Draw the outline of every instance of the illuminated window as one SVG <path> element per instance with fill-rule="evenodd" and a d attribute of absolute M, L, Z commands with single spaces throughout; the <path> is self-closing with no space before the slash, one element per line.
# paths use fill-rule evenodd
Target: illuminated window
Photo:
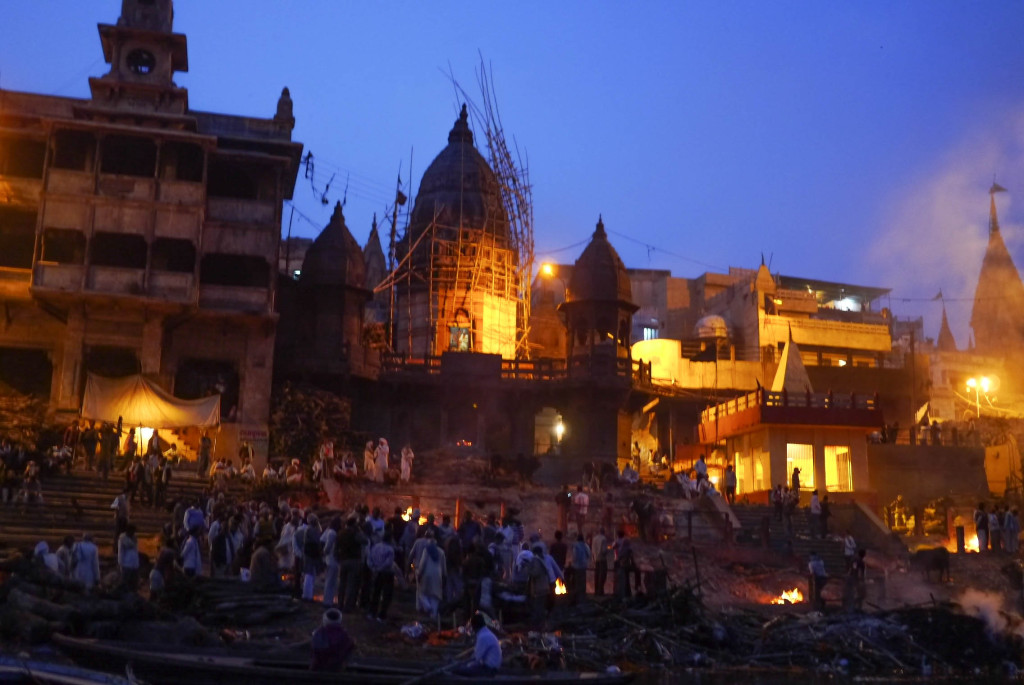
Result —
<path fill-rule="evenodd" d="M 805 444 L 787 443 L 787 477 L 791 478 L 794 467 L 800 469 L 800 482 L 801 490 L 814 488 L 813 446 L 809 444 Z"/>
<path fill-rule="evenodd" d="M 846 446 L 825 446 L 824 451 L 825 456 L 826 490 L 830 492 L 849 492 L 853 490 L 852 477 L 852 462 L 850 448 Z"/>
<path fill-rule="evenodd" d="M 658 329 L 655 327 L 647 327 L 646 325 L 643 329 L 643 340 L 652 340 L 658 338 Z"/>

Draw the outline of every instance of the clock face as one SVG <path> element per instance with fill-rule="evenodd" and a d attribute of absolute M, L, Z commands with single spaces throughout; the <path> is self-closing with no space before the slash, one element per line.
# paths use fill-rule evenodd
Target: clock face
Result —
<path fill-rule="evenodd" d="M 146 75 L 151 74 L 156 65 L 156 58 L 150 51 L 142 49 L 134 49 L 126 56 L 126 66 L 134 73 L 140 75 Z"/>

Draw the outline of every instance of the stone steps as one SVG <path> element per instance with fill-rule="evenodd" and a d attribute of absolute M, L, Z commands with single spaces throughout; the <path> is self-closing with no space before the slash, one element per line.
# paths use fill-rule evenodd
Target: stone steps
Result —
<path fill-rule="evenodd" d="M 762 517 L 767 516 L 769 520 L 769 535 L 771 548 L 781 553 L 791 553 L 801 559 L 807 559 L 811 551 L 817 551 L 822 558 L 830 575 L 842 575 L 846 568 L 842 541 L 834 538 L 812 538 L 810 532 L 809 519 L 806 509 L 798 509 L 792 517 L 792 534 L 787 533 L 783 521 L 775 520 L 773 508 L 766 506 L 737 505 L 731 508 L 741 524 L 746 539 L 753 538 L 753 544 L 760 544 L 760 536 Z"/>
<path fill-rule="evenodd" d="M 47 541 L 54 550 L 66 535 L 78 536 L 83 532 L 91 532 L 102 553 L 106 554 L 113 549 L 114 519 L 110 505 L 124 487 L 123 473 L 112 473 L 106 481 L 93 471 L 76 470 L 71 474 L 52 475 L 42 480 L 43 504 L 25 505 L 20 503 L 0 507 L 0 545 L 11 547 L 32 547 L 41 540 Z M 131 506 L 131 521 L 137 527 L 139 539 L 150 538 L 158 534 L 171 518 L 170 508 L 143 506 L 138 500 Z M 168 489 L 166 501 L 171 504 L 178 497 L 189 499 L 198 498 L 208 486 L 208 481 L 188 472 L 176 471 Z M 233 483 L 229 489 L 239 494 L 242 490 L 241 484 Z"/>

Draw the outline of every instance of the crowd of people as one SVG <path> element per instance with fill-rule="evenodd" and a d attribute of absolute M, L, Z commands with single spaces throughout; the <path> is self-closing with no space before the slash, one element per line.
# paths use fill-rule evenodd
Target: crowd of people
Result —
<path fill-rule="evenodd" d="M 640 585 L 629 539 L 622 530 L 611 540 L 603 528 L 587 532 L 584 512 L 571 536 L 558 529 L 550 540 L 527 533 L 514 512 L 501 521 L 494 513 L 480 518 L 466 511 L 457 526 L 447 513 L 440 516 L 396 508 L 392 515 L 364 506 L 323 518 L 312 510 L 294 508 L 284 496 L 275 504 L 253 501 L 232 502 L 222 491 L 204 502 L 178 503 L 161 539 L 162 547 L 151 575 L 150 591 L 157 596 L 172 576 L 237 577 L 265 589 L 289 589 L 297 596 L 348 612 L 358 610 L 377 620 L 386 620 L 397 586 L 415 588 L 415 610 L 430 618 L 460 610 L 471 616 L 478 609 L 489 611 L 501 607 L 514 613 L 518 609 L 534 624 L 541 625 L 560 585 L 575 603 L 588 593 L 588 572 L 593 572 L 593 592 L 605 594 L 611 569 L 616 593 L 631 594 L 627 574 L 634 574 L 634 588 Z M 135 582 L 130 561 L 124 582 Z M 119 541 L 131 537 L 127 528 L 119 533 Z"/>
<path fill-rule="evenodd" d="M 1019 550 L 1019 537 L 1021 529 L 1018 509 L 1003 503 L 996 503 L 988 507 L 985 502 L 979 502 L 978 506 L 973 515 L 978 544 L 980 552 L 1007 553 L 1015 556 Z"/>

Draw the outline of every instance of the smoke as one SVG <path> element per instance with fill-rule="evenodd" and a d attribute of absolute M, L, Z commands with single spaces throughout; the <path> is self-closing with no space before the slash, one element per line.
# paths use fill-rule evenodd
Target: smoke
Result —
<path fill-rule="evenodd" d="M 937 336 L 941 315 L 939 305 L 927 301 L 941 289 L 958 346 L 963 349 L 968 343 L 970 313 L 977 280 L 988 239 L 989 189 L 995 173 L 998 181 L 1010 191 L 996 196 L 1002 234 L 1018 269 L 1024 265 L 1024 231 L 1013 219 L 1014 194 L 1024 194 L 1024 180 L 1019 173 L 1024 167 L 1024 116 L 1016 114 L 1001 117 L 999 125 L 967 135 L 918 178 L 911 178 L 902 183 L 882 212 L 884 239 L 876 241 L 867 252 L 872 271 L 877 274 L 878 280 L 893 289 L 893 306 L 898 315 L 925 315 L 926 335 Z M 897 298 L 914 298 L 922 301 L 903 303 Z"/>
<path fill-rule="evenodd" d="M 1003 612 L 1003 597 L 999 593 L 987 592 L 969 587 L 957 600 L 965 614 L 983 620 L 988 628 L 989 633 L 995 635 L 1003 633 L 1009 626 L 1008 616 Z"/>

